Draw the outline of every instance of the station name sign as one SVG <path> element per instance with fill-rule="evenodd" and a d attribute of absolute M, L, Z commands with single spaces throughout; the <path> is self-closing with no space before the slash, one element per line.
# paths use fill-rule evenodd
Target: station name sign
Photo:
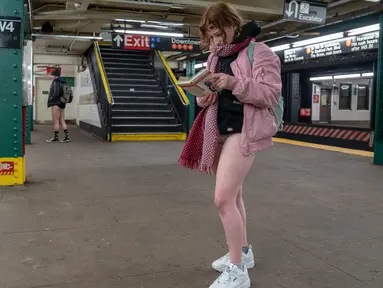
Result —
<path fill-rule="evenodd" d="M 118 49 L 147 51 L 151 50 L 168 51 L 191 52 L 197 53 L 201 51 L 200 44 L 200 39 L 196 38 L 190 38 L 166 37 L 152 36 L 142 35 L 122 34 L 118 34 L 112 33 L 112 40 L 113 48 Z"/>
<path fill-rule="evenodd" d="M 0 48 L 6 48 L 21 49 L 21 45 L 22 41 L 21 40 L 21 18 L 19 17 L 14 17 L 0 16 Z"/>
<path fill-rule="evenodd" d="M 367 50 L 378 49 L 379 43 L 379 31 L 356 36 L 353 36 L 321 43 L 309 45 L 308 46 L 284 50 L 284 57 L 283 62 L 288 63 L 307 60 L 347 53 L 358 52 Z"/>

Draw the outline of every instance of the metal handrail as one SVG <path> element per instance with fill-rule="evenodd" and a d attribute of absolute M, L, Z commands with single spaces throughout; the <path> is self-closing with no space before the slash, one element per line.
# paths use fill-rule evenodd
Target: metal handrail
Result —
<path fill-rule="evenodd" d="M 101 54 L 100 48 L 98 43 L 96 40 L 95 45 L 95 49 L 97 60 L 99 63 L 101 76 L 102 78 L 105 90 L 106 91 L 109 104 L 114 105 L 114 101 L 109 84 L 105 70 L 105 68 Z"/>
<path fill-rule="evenodd" d="M 156 51 L 157 56 L 160 58 L 165 68 L 165 70 L 171 82 L 174 86 L 176 89 L 178 95 L 184 106 L 189 106 L 190 104 L 190 102 L 182 88 L 178 86 L 177 81 L 173 72 L 167 63 L 161 51 Z"/>

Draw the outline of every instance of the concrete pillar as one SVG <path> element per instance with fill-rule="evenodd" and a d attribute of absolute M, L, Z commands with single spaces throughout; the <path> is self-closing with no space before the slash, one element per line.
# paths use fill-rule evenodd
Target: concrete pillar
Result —
<path fill-rule="evenodd" d="M 377 75 L 376 80 L 377 78 L 376 97 L 375 127 L 374 140 L 374 164 L 379 165 L 383 165 L 383 13 L 381 13 L 380 18 L 380 27 L 379 50 L 377 71 Z"/>
<path fill-rule="evenodd" d="M 0 92 L 0 186 L 5 186 L 20 185 L 24 184 L 26 176 L 25 169 L 25 152 L 24 135 L 23 110 L 25 114 L 23 107 L 22 78 L 23 48 L 24 22 L 24 0 L 1 0 L 0 7 Z"/>

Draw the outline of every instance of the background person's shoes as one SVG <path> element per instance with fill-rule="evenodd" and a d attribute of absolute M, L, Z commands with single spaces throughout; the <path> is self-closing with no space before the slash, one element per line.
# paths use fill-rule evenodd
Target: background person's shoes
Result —
<path fill-rule="evenodd" d="M 53 138 L 46 140 L 47 143 L 50 143 L 59 142 L 59 139 L 55 137 L 51 137 Z"/>

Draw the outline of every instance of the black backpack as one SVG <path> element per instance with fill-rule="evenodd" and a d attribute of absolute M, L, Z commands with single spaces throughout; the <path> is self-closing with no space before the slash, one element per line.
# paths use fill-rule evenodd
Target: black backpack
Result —
<path fill-rule="evenodd" d="M 60 100 L 63 104 L 67 104 L 72 102 L 73 100 L 73 92 L 71 86 L 66 83 L 62 83 L 62 95 L 60 96 Z"/>

